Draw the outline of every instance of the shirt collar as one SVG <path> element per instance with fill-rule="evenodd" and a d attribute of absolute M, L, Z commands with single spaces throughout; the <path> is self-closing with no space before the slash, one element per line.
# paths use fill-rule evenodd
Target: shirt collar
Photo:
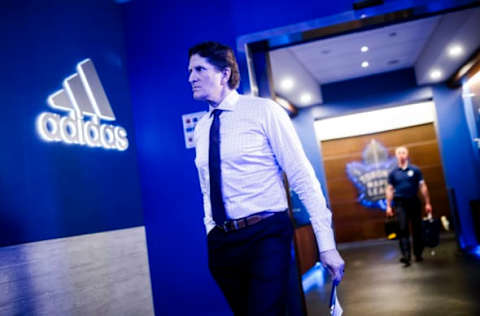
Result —
<path fill-rule="evenodd" d="M 209 109 L 209 116 L 211 116 L 211 113 L 216 109 L 224 110 L 229 111 L 233 111 L 239 99 L 239 95 L 236 90 L 232 90 L 217 107 L 214 107 L 210 106 Z"/>
<path fill-rule="evenodd" d="M 408 169 L 409 169 L 410 165 L 408 162 L 405 168 L 403 168 L 397 165 L 397 169 L 400 170 L 404 171 Z"/>

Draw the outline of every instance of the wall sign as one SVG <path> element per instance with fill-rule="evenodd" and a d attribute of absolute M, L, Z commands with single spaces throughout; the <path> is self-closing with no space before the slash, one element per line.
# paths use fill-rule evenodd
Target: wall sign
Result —
<path fill-rule="evenodd" d="M 385 189 L 387 184 L 388 174 L 396 167 L 397 162 L 395 157 L 388 157 L 388 151 L 384 146 L 374 139 L 372 139 L 363 151 L 363 161 L 354 161 L 346 164 L 346 171 L 349 179 L 353 182 L 359 193 L 358 200 L 364 207 L 386 209 Z"/>
<path fill-rule="evenodd" d="M 67 144 L 85 145 L 91 147 L 101 147 L 107 149 L 126 150 L 129 144 L 126 131 L 123 127 L 99 122 L 100 120 L 109 121 L 115 121 L 115 116 L 108 100 L 93 63 L 90 59 L 86 59 L 77 64 L 77 72 L 63 80 L 63 88 L 48 97 L 47 102 L 51 108 L 68 113 L 64 116 L 51 112 L 43 112 L 36 119 L 36 130 L 42 139 L 49 142 L 61 142 Z"/>
<path fill-rule="evenodd" d="M 187 114 L 182 115 L 182 119 L 184 132 L 185 144 L 186 148 L 194 148 L 195 146 L 193 137 L 194 135 L 194 130 L 196 126 L 199 121 L 207 112 L 208 111 L 200 111 L 202 112 L 198 112 Z"/>

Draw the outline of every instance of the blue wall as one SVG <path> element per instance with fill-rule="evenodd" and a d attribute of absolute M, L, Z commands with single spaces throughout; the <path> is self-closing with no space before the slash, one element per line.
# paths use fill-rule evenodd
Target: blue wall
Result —
<path fill-rule="evenodd" d="M 138 181 L 133 122 L 125 62 L 122 9 L 110 0 L 91 1 L 50 1 L 48 5 L 40 1 L 3 1 L 0 8 L 0 27 L 3 43 L 0 55 L 2 62 L 2 75 L 0 81 L 0 103 L 2 107 L 2 115 L 0 127 L 0 141 L 2 148 L 0 155 L 0 246 L 143 225 L 140 190 Z M 76 72 L 76 64 L 86 58 L 92 59 L 116 117 L 115 125 L 120 125 L 126 129 L 130 146 L 125 152 L 58 143 L 47 143 L 40 139 L 35 128 L 35 120 L 41 112 L 48 111 L 65 114 L 50 108 L 46 102 L 48 96 L 62 88 L 62 81 L 68 76 Z"/>
<path fill-rule="evenodd" d="M 442 85 L 435 85 L 433 88 L 434 99 L 436 106 L 437 118 L 438 122 L 437 127 L 437 132 L 441 153 L 443 160 L 447 186 L 454 189 L 455 198 L 457 203 L 461 225 L 463 232 L 460 241 L 462 247 L 472 247 L 478 244 L 480 241 L 475 238 L 471 211 L 469 203 L 470 200 L 480 199 L 480 166 L 475 158 L 465 115 L 461 89 L 452 90 Z"/>

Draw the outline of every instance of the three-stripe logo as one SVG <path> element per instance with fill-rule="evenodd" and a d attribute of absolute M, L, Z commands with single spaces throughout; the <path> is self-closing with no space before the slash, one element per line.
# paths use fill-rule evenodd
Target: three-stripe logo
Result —
<path fill-rule="evenodd" d="M 93 63 L 89 58 L 77 64 L 77 72 L 63 80 L 63 88 L 47 97 L 47 104 L 54 109 L 67 112 L 68 116 L 61 116 L 56 113 L 44 112 L 39 115 L 36 122 L 37 131 L 43 140 L 51 142 L 60 142 L 72 144 L 86 145 L 92 147 L 102 147 L 106 149 L 116 149 L 122 151 L 128 149 L 128 142 L 126 130 L 122 127 L 109 124 L 100 124 L 100 120 L 112 121 L 116 119 Z"/>

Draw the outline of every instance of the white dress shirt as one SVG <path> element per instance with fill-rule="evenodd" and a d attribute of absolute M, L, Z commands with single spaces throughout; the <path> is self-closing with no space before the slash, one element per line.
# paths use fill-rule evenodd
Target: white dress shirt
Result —
<path fill-rule="evenodd" d="M 336 248 L 331 223 L 331 213 L 327 206 L 318 180 L 310 163 L 307 158 L 291 121 L 284 109 L 270 99 L 240 95 L 233 90 L 216 108 L 211 107 L 208 113 L 200 120 L 195 129 L 194 136 L 196 147 L 195 163 L 198 170 L 204 205 L 204 221 L 207 233 L 216 226 L 211 215 L 209 175 L 209 131 L 213 118 L 210 114 L 215 109 L 224 110 L 220 116 L 220 141 L 222 184 L 222 191 L 227 217 L 231 219 L 237 219 L 262 211 L 282 211 L 288 208 L 285 190 L 282 177 L 282 171 L 286 172 L 289 183 L 307 209 L 317 239 L 319 250 L 323 251 Z"/>

